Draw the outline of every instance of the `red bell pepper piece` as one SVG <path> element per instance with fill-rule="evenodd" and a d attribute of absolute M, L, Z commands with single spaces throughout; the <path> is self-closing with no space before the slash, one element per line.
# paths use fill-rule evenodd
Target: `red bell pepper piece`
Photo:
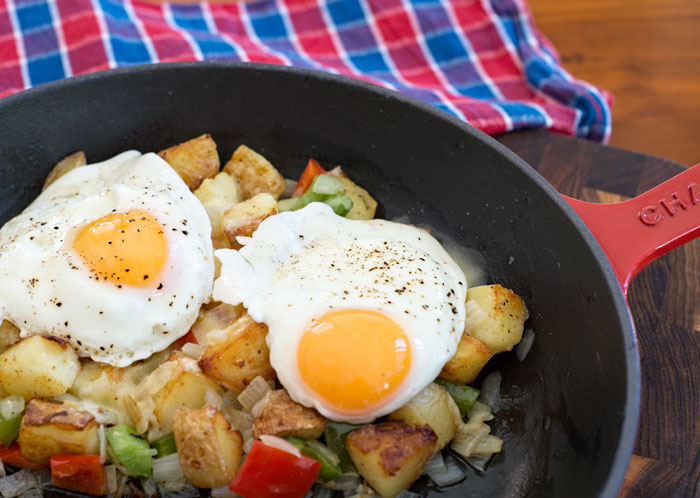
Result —
<path fill-rule="evenodd" d="M 106 490 L 105 473 L 104 464 L 100 462 L 100 457 L 97 455 L 52 455 L 50 459 L 52 482 L 54 486 L 71 491 L 90 494 L 96 496 L 101 496 L 105 494 Z"/>
<path fill-rule="evenodd" d="M 292 197 L 302 196 L 310 186 L 316 176 L 326 173 L 326 170 L 314 159 L 309 159 L 305 169 L 297 183 L 292 195 Z"/>
<path fill-rule="evenodd" d="M 25 458 L 21 453 L 18 443 L 14 442 L 10 446 L 6 448 L 0 445 L 0 460 L 5 464 L 25 469 L 34 470 L 39 470 L 47 468 L 48 465 Z"/>
<path fill-rule="evenodd" d="M 178 339 L 174 342 L 174 346 L 176 350 L 180 350 L 185 344 L 190 343 L 198 344 L 197 338 L 192 330 L 190 329 L 187 334 Z"/>
<path fill-rule="evenodd" d="M 321 463 L 315 459 L 304 456 L 299 456 L 275 447 L 269 446 L 260 441 L 256 441 L 244 461 L 229 487 L 230 490 L 247 498 L 301 498 L 310 490 L 321 467 Z"/>

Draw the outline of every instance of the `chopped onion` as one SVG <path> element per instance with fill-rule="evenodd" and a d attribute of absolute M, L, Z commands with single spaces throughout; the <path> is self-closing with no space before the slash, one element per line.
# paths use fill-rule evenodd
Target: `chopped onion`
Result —
<path fill-rule="evenodd" d="M 465 458 L 471 456 L 474 450 L 484 437 L 488 435 L 490 428 L 485 423 L 477 430 L 472 432 L 460 431 L 459 429 L 450 446 L 455 451 Z M 466 424 L 460 427 L 460 429 L 466 427 Z"/>
<path fill-rule="evenodd" d="M 25 402 L 23 397 L 16 395 L 11 395 L 0 401 L 0 415 L 5 419 L 9 419 L 21 414 L 24 410 L 25 406 Z"/>
<path fill-rule="evenodd" d="M 199 344 L 190 342 L 182 345 L 182 352 L 186 355 L 196 360 L 199 360 L 201 356 L 204 351 L 205 347 Z"/>
<path fill-rule="evenodd" d="M 255 439 L 251 437 L 249 438 L 244 438 L 243 450 L 245 454 L 249 453 L 255 441 Z"/>
<path fill-rule="evenodd" d="M 238 402 L 237 397 L 241 394 L 233 390 L 229 390 L 223 394 L 222 399 L 222 408 L 231 408 L 237 410 L 239 410 L 243 408 L 239 401 Z"/>
<path fill-rule="evenodd" d="M 515 353 L 517 360 L 521 362 L 524 361 L 530 351 L 533 344 L 535 337 L 535 332 L 531 329 L 526 329 L 522 339 L 520 343 L 516 347 Z"/>
<path fill-rule="evenodd" d="M 106 460 L 107 456 L 106 439 L 106 434 L 104 425 L 100 424 L 98 431 L 99 443 L 99 459 L 100 463 L 104 464 Z"/>
<path fill-rule="evenodd" d="M 500 408 L 500 391 L 501 375 L 499 371 L 494 371 L 487 375 L 482 382 L 481 389 L 480 400 L 491 408 L 492 413 L 497 413 Z"/>
<path fill-rule="evenodd" d="M 206 389 L 204 399 L 206 405 L 216 407 L 214 408 L 220 409 L 222 405 L 222 398 L 217 392 L 212 389 Z"/>
<path fill-rule="evenodd" d="M 143 490 L 147 497 L 152 497 L 157 496 L 158 492 L 158 485 L 153 478 L 141 478 L 140 480 Z"/>
<path fill-rule="evenodd" d="M 472 455 L 481 455 L 492 454 L 500 452 L 502 448 L 503 440 L 495 436 L 491 435 L 486 435 L 474 448 L 472 451 Z"/>
<path fill-rule="evenodd" d="M 159 492 L 160 498 L 199 498 L 201 495 L 199 488 L 197 488 L 183 480 L 181 485 L 177 489 L 173 488 L 159 487 Z"/>
<path fill-rule="evenodd" d="M 179 480 L 185 478 L 179 462 L 179 454 L 176 452 L 153 460 L 152 469 L 152 475 L 155 480 L 160 483 Z"/>
<path fill-rule="evenodd" d="M 267 434 L 264 434 L 259 437 L 261 441 L 268 446 L 274 447 L 283 451 L 293 454 L 298 457 L 301 457 L 301 454 L 298 448 L 289 442 L 279 437 Z"/>
<path fill-rule="evenodd" d="M 492 420 L 494 417 L 489 406 L 484 404 L 480 402 L 476 402 L 472 407 L 467 414 L 468 420 L 467 425 L 471 427 L 475 425 L 480 426 L 483 422 Z"/>
<path fill-rule="evenodd" d="M 51 473 L 50 469 L 42 469 L 44 470 L 34 471 L 33 474 L 39 487 L 43 489 L 51 485 L 52 478 L 51 477 Z"/>
<path fill-rule="evenodd" d="M 334 480 L 327 484 L 331 489 L 338 490 L 355 490 L 362 482 L 359 474 L 352 472 L 342 474 Z"/>
<path fill-rule="evenodd" d="M 0 478 L 3 477 L 5 477 L 7 475 L 4 464 L 3 463 L 1 459 L 0 461 Z"/>
<path fill-rule="evenodd" d="M 32 488 L 32 489 L 25 491 L 21 493 L 20 498 L 43 498 L 43 493 L 41 489 L 37 488 Z"/>
<path fill-rule="evenodd" d="M 250 414 L 254 420 L 259 417 L 260 417 L 262 413 L 268 398 L 268 397 L 267 393 L 263 398 L 258 401 L 250 410 Z"/>
<path fill-rule="evenodd" d="M 430 476 L 434 473 L 439 473 L 437 474 L 445 473 L 447 469 L 446 466 L 445 461 L 441 453 L 437 453 L 432 459 L 428 461 L 421 473 Z"/>
<path fill-rule="evenodd" d="M 314 487 L 313 492 L 313 498 L 331 498 L 331 497 L 333 493 L 333 489 L 329 487 L 320 485 L 318 485 Z"/>
<path fill-rule="evenodd" d="M 106 494 L 109 495 L 116 492 L 118 488 L 117 470 L 115 465 L 106 465 L 104 471 L 105 469 L 105 482 Z"/>
<path fill-rule="evenodd" d="M 26 469 L 23 469 L 19 471 L 1 478 L 0 479 L 0 492 L 3 498 L 13 498 L 33 488 L 37 487 L 37 482 L 32 472 Z"/>
<path fill-rule="evenodd" d="M 465 458 L 465 460 L 471 467 L 480 472 L 484 472 L 493 456 L 494 455 L 475 455 Z"/>
<path fill-rule="evenodd" d="M 444 459 L 445 470 L 440 472 L 433 472 L 428 474 L 431 480 L 439 487 L 446 487 L 457 483 L 463 480 L 466 474 L 462 470 L 451 458 Z"/>
<path fill-rule="evenodd" d="M 229 489 L 229 485 L 227 484 L 216 488 L 212 488 L 210 494 L 212 498 L 237 498 L 240 496 L 235 493 Z"/>
<path fill-rule="evenodd" d="M 287 178 L 285 178 L 285 189 L 281 197 L 283 199 L 291 198 L 294 191 L 296 187 L 297 182 L 298 181 Z"/>
<path fill-rule="evenodd" d="M 241 394 L 237 398 L 245 410 L 250 412 L 254 405 L 266 395 L 271 389 L 269 385 L 261 376 L 256 376 Z"/>

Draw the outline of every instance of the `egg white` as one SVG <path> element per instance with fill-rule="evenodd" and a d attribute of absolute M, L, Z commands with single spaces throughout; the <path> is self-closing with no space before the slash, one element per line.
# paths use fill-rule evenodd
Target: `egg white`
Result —
<path fill-rule="evenodd" d="M 80 355 L 121 367 L 160 351 L 187 332 L 197 316 L 201 304 L 210 298 L 214 274 L 211 226 L 204 208 L 173 169 L 158 155 L 127 151 L 107 161 L 74 169 L 54 182 L 21 213 L 0 229 L 0 319 L 7 319 L 20 328 L 22 337 L 38 334 L 48 334 L 68 340 Z M 138 288 L 94 279 L 80 257 L 72 248 L 73 240 L 83 226 L 113 212 L 126 212 L 134 209 L 147 211 L 164 227 L 168 250 L 166 265 L 152 288 Z"/>
<path fill-rule="evenodd" d="M 270 359 L 280 381 L 296 402 L 315 408 L 329 419 L 358 423 L 368 422 L 403 405 L 437 377 L 443 366 L 454 354 L 464 329 L 467 282 L 462 271 L 434 238 L 425 231 L 415 227 L 382 220 L 358 221 L 339 217 L 325 204 L 313 203 L 300 210 L 278 214 L 264 220 L 251 238 L 238 238 L 244 247 L 238 251 L 222 249 L 215 252 L 222 264 L 221 275 L 215 282 L 213 298 L 233 305 L 243 303 L 254 320 L 268 324 L 267 342 L 270 348 Z M 330 311 L 349 308 L 372 310 L 385 314 L 403 328 L 411 347 L 412 363 L 406 379 L 385 404 L 373 412 L 357 415 L 337 412 L 307 388 L 301 378 L 297 366 L 297 348 L 303 332 L 311 321 Z"/>

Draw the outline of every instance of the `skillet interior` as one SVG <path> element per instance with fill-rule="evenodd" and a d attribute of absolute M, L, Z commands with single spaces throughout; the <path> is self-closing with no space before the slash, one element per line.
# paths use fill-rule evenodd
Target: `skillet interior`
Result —
<path fill-rule="evenodd" d="M 504 407 L 492 424 L 493 432 L 506 440 L 504 452 L 496 456 L 483 476 L 469 470 L 465 482 L 443 491 L 443 496 L 615 496 L 632 450 L 639 403 L 639 373 L 632 326 L 622 297 L 603 255 L 588 232 L 548 184 L 535 174 L 527 165 L 491 139 L 447 115 L 408 98 L 356 81 L 287 68 L 235 63 L 197 63 L 137 67 L 65 80 L 0 100 L 0 178 L 0 225 L 16 214 L 36 196 L 50 167 L 60 158 L 81 148 L 93 162 L 127 149 L 154 150 L 211 131 L 224 162 L 235 146 L 243 142 L 261 152 L 290 178 L 299 174 L 308 157 L 341 165 L 381 203 L 379 215 L 390 219 L 407 213 L 412 223 L 433 226 L 467 247 L 479 250 L 488 262 L 489 280 L 507 285 L 523 296 L 532 314 L 528 325 L 538 334 L 533 349 L 523 364 L 510 353 L 495 359 L 486 370 L 502 370 Z"/>

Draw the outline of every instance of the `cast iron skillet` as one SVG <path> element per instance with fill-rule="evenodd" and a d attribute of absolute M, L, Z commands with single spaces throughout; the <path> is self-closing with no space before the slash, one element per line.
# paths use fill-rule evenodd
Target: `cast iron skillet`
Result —
<path fill-rule="evenodd" d="M 495 434 L 505 439 L 504 451 L 496 456 L 484 475 L 469 470 L 465 482 L 442 491 L 443 497 L 488 496 L 617 496 L 633 447 L 639 409 L 640 375 L 634 330 L 620 285 L 595 238 L 560 195 L 520 159 L 492 139 L 447 114 L 399 94 L 347 78 L 275 66 L 219 62 L 170 64 L 134 67 L 73 78 L 33 89 L 0 101 L 0 225 L 19 212 L 38 194 L 44 178 L 55 161 L 81 148 L 90 161 L 102 160 L 130 147 L 151 152 L 210 131 L 218 144 L 222 161 L 242 142 L 263 153 L 288 177 L 297 177 L 309 156 L 328 164 L 340 164 L 381 203 L 378 215 L 390 219 L 407 214 L 413 224 L 433 226 L 466 247 L 478 250 L 487 261 L 489 280 L 512 288 L 525 299 L 532 315 L 528 324 L 538 335 L 527 360 L 519 363 L 511 352 L 492 360 L 487 370 L 501 369 L 503 406 L 492 426 Z M 414 489 L 433 494 L 423 479 Z"/>

